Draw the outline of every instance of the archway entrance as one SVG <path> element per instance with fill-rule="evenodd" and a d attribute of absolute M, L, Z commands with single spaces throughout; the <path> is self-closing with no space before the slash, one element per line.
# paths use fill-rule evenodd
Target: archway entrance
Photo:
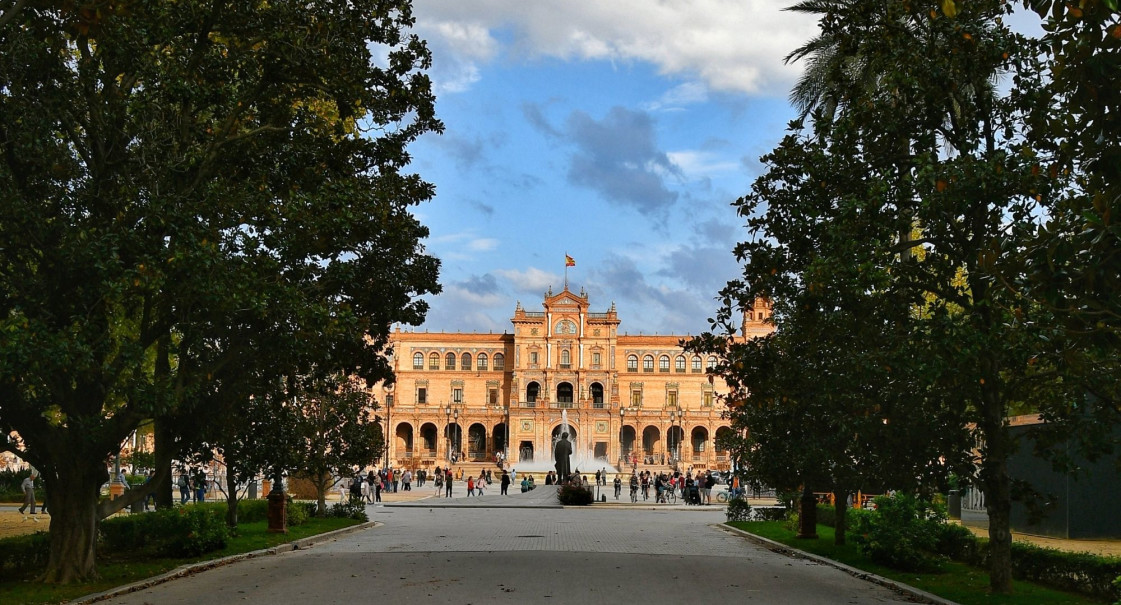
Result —
<path fill-rule="evenodd" d="M 413 454 L 413 427 L 407 423 L 402 423 L 397 425 L 396 430 L 396 435 L 394 454 L 397 459 L 404 459 L 411 458 Z"/>
<path fill-rule="evenodd" d="M 656 426 L 647 426 L 643 431 L 642 439 L 643 461 L 646 464 L 664 464 L 664 454 L 659 447 L 659 443 L 661 440 L 661 431 Z"/>
<path fill-rule="evenodd" d="M 482 461 L 486 459 L 487 445 L 487 432 L 485 426 L 479 423 L 470 424 L 468 431 L 468 445 L 467 456 L 469 461 Z"/>
<path fill-rule="evenodd" d="M 437 449 L 438 429 L 433 423 L 426 423 L 421 426 L 420 433 L 422 451 L 421 456 L 425 458 L 435 458 Z"/>
<path fill-rule="evenodd" d="M 507 429 L 505 423 L 498 423 L 494 428 L 492 432 L 492 442 L 494 445 L 494 452 L 505 452 L 507 440 Z"/>
<path fill-rule="evenodd" d="M 521 441 L 519 445 L 518 452 L 520 462 L 534 462 L 534 446 L 532 441 L 526 441 Z"/>
<path fill-rule="evenodd" d="M 635 449 L 635 445 L 637 438 L 636 430 L 634 426 L 625 425 L 622 430 L 622 442 L 623 466 L 630 466 L 634 461 L 632 458 Z"/>
<path fill-rule="evenodd" d="M 693 429 L 691 433 L 692 455 L 692 460 L 696 462 L 704 460 L 707 447 L 708 435 L 707 428 L 698 426 Z"/>
<path fill-rule="evenodd" d="M 676 462 L 681 460 L 681 446 L 684 440 L 684 429 L 680 426 L 671 426 L 667 431 L 666 442 L 668 459 L 671 463 Z"/>
<path fill-rule="evenodd" d="M 447 444 L 448 450 L 447 458 L 453 463 L 458 462 L 462 459 L 461 455 L 462 451 L 462 429 L 460 425 L 456 424 L 451 424 L 446 426 L 444 433 L 444 437 Z"/>

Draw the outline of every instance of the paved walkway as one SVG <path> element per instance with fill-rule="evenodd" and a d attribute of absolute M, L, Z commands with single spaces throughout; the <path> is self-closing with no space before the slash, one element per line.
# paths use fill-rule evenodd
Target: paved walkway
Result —
<path fill-rule="evenodd" d="M 371 506 L 367 510 L 380 527 L 350 534 L 312 548 L 223 566 L 109 601 L 118 604 L 265 602 L 290 603 L 319 602 L 529 603 L 572 604 L 640 602 L 644 605 L 723 600 L 797 604 L 913 602 L 911 598 L 857 578 L 831 567 L 774 553 L 722 527 L 723 512 L 717 508 L 681 510 L 637 508 L 529 508 L 506 506 L 484 508 L 450 505 L 446 509 L 423 506 Z"/>

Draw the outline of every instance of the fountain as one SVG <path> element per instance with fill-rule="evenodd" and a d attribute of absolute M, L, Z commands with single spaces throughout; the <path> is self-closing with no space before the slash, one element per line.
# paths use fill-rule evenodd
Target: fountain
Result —
<path fill-rule="evenodd" d="M 577 448 L 575 441 L 570 439 L 572 443 L 572 453 L 570 457 L 570 467 L 574 472 L 578 470 L 583 475 L 593 475 L 597 470 L 604 469 L 610 473 L 619 473 L 618 467 L 605 458 L 596 458 L 591 451 L 582 451 Z M 510 464 L 520 472 L 543 473 L 554 470 L 555 466 L 554 454 L 560 435 L 566 432 L 571 435 L 571 431 L 567 416 L 567 410 L 562 408 L 561 424 L 547 451 L 548 460 L 535 459 L 531 462 L 518 462 Z"/>

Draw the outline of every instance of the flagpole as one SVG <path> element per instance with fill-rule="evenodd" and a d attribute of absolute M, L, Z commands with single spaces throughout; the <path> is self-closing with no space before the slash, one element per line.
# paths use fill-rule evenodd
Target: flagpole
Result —
<path fill-rule="evenodd" d="M 565 258 L 564 281 L 564 290 L 567 291 L 568 285 L 568 280 L 567 273 L 569 265 L 567 261 L 568 257 L 567 252 L 565 254 Z"/>

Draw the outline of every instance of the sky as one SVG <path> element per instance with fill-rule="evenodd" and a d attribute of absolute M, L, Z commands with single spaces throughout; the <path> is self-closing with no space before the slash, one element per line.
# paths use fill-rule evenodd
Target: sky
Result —
<path fill-rule="evenodd" d="M 415 209 L 418 219 L 431 229 L 425 250 L 441 259 L 442 294 L 426 297 L 432 307 L 419 331 L 500 333 L 512 329 L 510 319 L 518 302 L 528 311 L 540 310 L 545 292 L 563 290 L 566 253 L 577 262 L 568 271 L 569 290 L 588 293 L 593 313 L 618 307 L 621 334 L 697 334 L 709 329 L 720 289 L 740 272 L 731 249 L 749 236 L 732 205 L 761 173 L 760 158 L 776 146 L 796 113 L 786 99 L 802 68 L 782 59 L 817 32 L 815 18 L 782 10 L 787 0 L 474 0 L 415 0 L 416 31 L 433 52 L 432 78 L 444 134 L 427 134 L 410 147 L 414 170 L 436 187 L 436 197 Z"/>

